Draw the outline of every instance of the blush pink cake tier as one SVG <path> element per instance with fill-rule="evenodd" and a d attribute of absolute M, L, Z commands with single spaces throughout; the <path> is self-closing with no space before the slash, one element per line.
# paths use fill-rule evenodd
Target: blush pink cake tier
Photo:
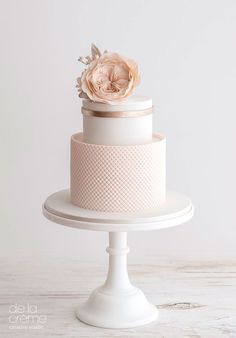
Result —
<path fill-rule="evenodd" d="M 145 97 L 133 95 L 124 102 L 117 104 L 100 103 L 85 99 L 82 103 L 83 125 L 83 133 L 74 134 L 71 138 L 71 202 L 81 208 L 103 212 L 126 213 L 144 211 L 158 207 L 165 202 L 166 184 L 166 139 L 162 134 L 152 133 L 152 115 L 153 111 L 152 100 Z"/>

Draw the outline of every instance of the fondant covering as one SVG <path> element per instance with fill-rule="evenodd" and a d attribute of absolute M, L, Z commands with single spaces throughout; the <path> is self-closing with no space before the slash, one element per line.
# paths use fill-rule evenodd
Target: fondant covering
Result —
<path fill-rule="evenodd" d="M 71 141 L 71 202 L 81 208 L 99 211 L 110 212 L 135 212 L 155 208 L 162 204 L 165 200 L 166 180 L 165 181 L 166 169 L 165 165 L 166 147 L 166 141 L 164 136 L 160 134 L 154 134 L 151 142 L 137 145 L 105 145 L 91 144 L 83 142 L 83 134 L 79 133 L 72 136 Z"/>

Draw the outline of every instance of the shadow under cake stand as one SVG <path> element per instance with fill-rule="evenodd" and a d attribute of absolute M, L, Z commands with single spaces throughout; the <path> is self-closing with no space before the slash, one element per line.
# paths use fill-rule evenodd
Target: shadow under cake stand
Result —
<path fill-rule="evenodd" d="M 130 328 L 146 324 L 155 320 L 158 316 L 158 311 L 156 307 L 148 302 L 143 292 L 131 284 L 128 276 L 127 267 L 127 254 L 130 250 L 127 246 L 127 232 L 132 231 L 141 231 L 162 229 L 179 225 L 189 220 L 193 215 L 194 209 L 190 200 L 182 194 L 170 191 L 167 192 L 166 202 L 160 208 L 144 213 L 136 214 L 118 214 L 99 212 L 82 209 L 74 205 L 70 201 L 70 190 L 64 190 L 55 193 L 48 197 L 43 206 L 43 213 L 45 217 L 54 222 L 70 227 L 81 229 L 99 231 L 104 231 L 109 233 L 109 245 L 106 250 L 109 255 L 109 265 L 107 277 L 105 283 L 93 291 L 87 301 L 78 308 L 76 312 L 77 316 L 81 321 L 91 325 L 106 328 Z"/>

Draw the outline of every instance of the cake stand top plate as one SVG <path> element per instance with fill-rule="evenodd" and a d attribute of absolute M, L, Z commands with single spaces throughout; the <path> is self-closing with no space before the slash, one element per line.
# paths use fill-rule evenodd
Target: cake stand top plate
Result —
<path fill-rule="evenodd" d="M 194 208 L 189 198 L 179 193 L 171 191 L 167 191 L 166 200 L 165 204 L 156 209 L 153 209 L 146 212 L 134 213 L 115 213 L 99 212 L 90 210 L 82 209 L 70 202 L 70 190 L 61 190 L 49 196 L 43 205 L 43 213 L 46 218 L 56 223 L 71 227 L 88 230 L 113 232 L 128 231 L 138 231 L 155 230 L 175 226 L 187 222 L 193 216 Z"/>

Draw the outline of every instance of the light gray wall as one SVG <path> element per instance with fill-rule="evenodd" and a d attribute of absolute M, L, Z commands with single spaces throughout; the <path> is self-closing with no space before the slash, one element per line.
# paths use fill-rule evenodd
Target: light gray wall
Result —
<path fill-rule="evenodd" d="M 142 0 L 116 1 L 103 0 L 97 1 L 51 1 L 11 0 L 1 2 L 0 38 L 1 128 L 1 216 L 0 255 L 42 255 L 73 256 L 85 259 L 99 259 L 105 258 L 106 234 L 69 229 L 49 222 L 41 215 L 41 204 L 49 193 L 68 187 L 69 183 L 69 136 L 82 128 L 79 100 L 76 93 L 75 80 L 82 70 L 77 60 L 78 56 L 88 54 L 91 41 L 101 48 L 119 52 L 138 61 L 143 79 L 137 92 L 152 96 L 156 108 L 154 128 L 167 134 L 168 150 L 167 156 L 168 174 L 168 186 L 189 195 L 195 204 L 196 212 L 194 219 L 183 226 L 167 230 L 145 233 L 134 233 L 129 236 L 129 243 L 132 248 L 131 259 L 141 260 L 148 256 L 191 259 L 228 258 L 236 257 L 235 243 L 236 235 L 235 179 L 236 111 L 235 95 L 236 91 L 236 2 L 227 0 L 217 1 L 172 1 Z"/>

